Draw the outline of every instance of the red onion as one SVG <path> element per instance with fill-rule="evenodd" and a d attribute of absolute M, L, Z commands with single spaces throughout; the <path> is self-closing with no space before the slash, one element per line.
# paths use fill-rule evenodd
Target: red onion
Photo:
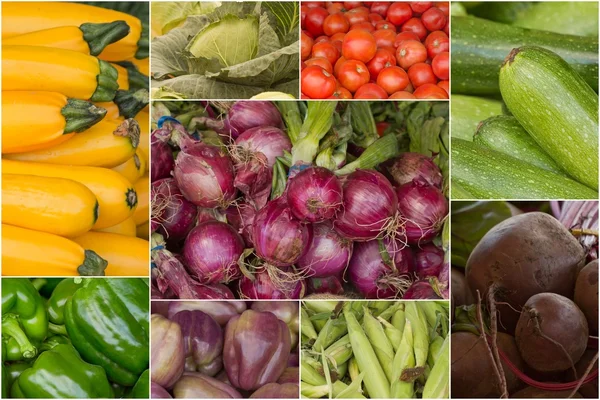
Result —
<path fill-rule="evenodd" d="M 415 180 L 397 188 L 396 193 L 399 199 L 398 206 L 404 225 L 403 230 L 409 244 L 418 244 L 425 243 L 433 239 L 441 230 L 445 219 L 448 213 L 448 203 L 442 192 L 435 187 L 421 180 Z"/>
<path fill-rule="evenodd" d="M 410 248 L 405 246 L 398 240 L 394 241 L 388 238 L 378 240 L 356 243 L 348 269 L 350 282 L 367 298 L 398 298 L 410 283 L 408 276 L 414 269 L 414 257 Z"/>
<path fill-rule="evenodd" d="M 229 157 L 218 147 L 209 145 L 199 142 L 195 142 L 190 138 L 184 135 L 179 135 L 179 143 L 181 150 L 175 161 L 174 176 L 181 191 L 186 198 L 197 206 L 209 208 L 218 207 L 224 208 L 236 198 L 236 190 L 233 185 L 234 179 L 233 165 Z"/>
<path fill-rule="evenodd" d="M 242 277 L 239 282 L 239 290 L 240 298 L 255 299 L 261 300 L 264 299 L 299 299 L 303 297 L 305 292 L 305 283 L 301 280 L 296 280 L 288 276 L 278 274 L 276 269 L 272 269 L 266 268 L 259 268 L 253 275 L 254 281 L 246 276 Z M 293 276 L 293 271 L 291 267 L 285 268 L 280 268 L 284 275 L 290 272 Z"/>
<path fill-rule="evenodd" d="M 209 208 L 197 208 L 197 224 L 200 224 L 204 222 L 211 221 L 224 221 L 224 216 L 217 209 Z"/>
<path fill-rule="evenodd" d="M 170 130 L 166 127 L 152 131 L 151 140 L 151 151 L 150 174 L 152 182 L 159 179 L 170 177 L 174 166 L 174 162 L 173 151 L 167 142 L 170 137 Z"/>
<path fill-rule="evenodd" d="M 348 176 L 343 186 L 343 207 L 334 222 L 335 229 L 344 236 L 355 241 L 367 241 L 378 237 L 394 217 L 397 210 L 398 201 L 393 188 L 388 180 L 380 173 L 370 170 L 357 170 Z"/>
<path fill-rule="evenodd" d="M 343 237 L 333 230 L 331 222 L 325 222 L 313 225 L 313 232 L 312 239 L 305 254 L 297 261 L 296 265 L 299 270 L 306 272 L 308 277 L 323 277 L 341 274 L 347 266 L 352 254 L 353 242 Z"/>
<path fill-rule="evenodd" d="M 432 243 L 424 244 L 420 249 L 416 250 L 415 258 L 416 260 L 416 273 L 419 278 L 426 278 L 432 276 L 438 276 L 442 268 L 444 260 L 444 251 Z"/>
<path fill-rule="evenodd" d="M 431 158 L 419 153 L 414 153 L 408 152 L 402 154 L 395 159 L 391 165 L 387 168 L 389 173 L 393 178 L 396 184 L 401 185 L 411 182 L 415 179 L 423 180 L 429 184 L 438 188 L 442 188 L 443 177 L 439 167 L 433 162 Z"/>
<path fill-rule="evenodd" d="M 435 292 L 429 281 L 425 280 L 421 280 L 413 283 L 410 287 L 404 294 L 403 299 L 441 299 Z"/>
<path fill-rule="evenodd" d="M 235 139 L 249 129 L 256 127 L 270 126 L 279 127 L 283 126 L 281 115 L 279 111 L 272 102 L 265 101 L 238 101 L 232 105 L 228 112 L 225 122 L 225 129 L 229 131 L 232 137 Z"/>
<path fill-rule="evenodd" d="M 279 198 L 278 200 L 270 202 L 257 213 L 254 222 L 252 233 L 252 237 L 257 255 L 269 263 L 276 266 L 288 266 L 294 264 L 305 252 L 310 242 L 312 231 L 311 227 L 303 224 L 292 216 L 291 211 L 286 202 Z"/>
<path fill-rule="evenodd" d="M 333 276 L 321 278 L 315 278 L 313 277 L 306 279 L 307 290 L 308 294 L 321 294 L 326 293 L 334 295 L 341 295 L 344 291 L 341 280 L 337 277 Z"/>
<path fill-rule="evenodd" d="M 188 268 L 198 279 L 202 283 L 212 284 L 217 283 L 227 283 L 238 278 L 241 274 L 237 263 L 244 249 L 244 244 L 242 239 L 232 227 L 222 222 L 215 221 L 203 222 L 192 230 L 184 242 L 183 253 Z"/>
<path fill-rule="evenodd" d="M 257 211 L 253 206 L 242 201 L 235 205 L 230 206 L 229 208 L 225 210 L 225 215 L 229 224 L 232 225 L 245 241 L 247 247 L 251 248 L 254 247 L 252 236 L 252 228 Z"/>
<path fill-rule="evenodd" d="M 289 181 L 287 195 L 288 203 L 295 217 L 302 221 L 317 222 L 333 218 L 342 205 L 342 186 L 335 174 L 326 168 L 318 167 L 310 167 L 300 172 Z"/>
<path fill-rule="evenodd" d="M 196 206 L 184 198 L 175 181 L 173 178 L 165 178 L 152 182 L 151 188 L 152 208 L 151 214 L 152 221 L 158 224 L 158 231 L 162 234 L 170 241 L 179 241 L 185 238 L 196 222 L 197 208 Z"/>
<path fill-rule="evenodd" d="M 247 130 L 236 139 L 232 152 L 233 158 L 235 162 L 236 174 L 233 185 L 246 195 L 247 200 L 251 201 L 257 208 L 263 207 L 266 203 L 270 194 L 272 181 L 272 170 L 277 158 L 283 156 L 286 151 L 291 152 L 292 145 L 287 135 L 280 129 L 268 126 L 261 126 Z"/>

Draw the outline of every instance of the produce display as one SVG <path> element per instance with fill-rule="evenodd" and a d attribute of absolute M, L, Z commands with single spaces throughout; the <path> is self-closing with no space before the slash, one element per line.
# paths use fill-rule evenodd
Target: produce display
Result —
<path fill-rule="evenodd" d="M 148 276 L 149 255 L 148 204 L 149 117 L 148 38 L 148 3 L 93 3 L 18 2 L 2 4 L 2 274 L 6 276 L 96 276 L 101 275 Z"/>
<path fill-rule="evenodd" d="M 422 102 L 293 102 L 238 101 L 234 103 L 154 102 L 152 112 L 151 209 L 153 298 L 210 299 L 295 299 L 306 297 L 438 299 L 448 297 L 448 225 L 447 176 L 448 103 Z"/>
<path fill-rule="evenodd" d="M 149 304 L 148 281 L 140 278 L 78 278 L 2 278 L 2 398 L 149 398 Z"/>
<path fill-rule="evenodd" d="M 598 201 L 554 201 L 549 202 L 452 202 L 452 275 L 451 398 L 598 398 Z"/>
<path fill-rule="evenodd" d="M 307 300 L 302 302 L 301 313 L 301 348 L 300 365 L 302 382 L 300 387 L 302 396 L 306 398 L 398 399 L 419 398 L 448 398 L 450 387 L 449 364 L 450 352 L 449 313 L 447 301 L 341 301 L 313 301 Z"/>
<path fill-rule="evenodd" d="M 299 321 L 298 301 L 262 302 L 235 301 L 152 301 L 151 332 L 152 341 L 151 362 L 151 398 L 278 398 L 297 399 L 299 395 L 299 357 L 298 353 Z"/>
<path fill-rule="evenodd" d="M 575 8 L 556 2 L 524 5 L 520 8 L 497 4 L 485 13 L 473 12 L 491 20 L 465 15 L 452 16 L 453 36 L 452 58 L 453 64 L 453 105 L 452 156 L 452 199 L 596 199 L 598 195 L 598 94 L 598 60 L 597 13 L 590 13 L 584 20 L 595 20 L 596 35 L 586 30 L 569 30 L 571 34 L 543 31 L 539 23 L 529 25 L 521 22 L 538 18 L 550 29 L 558 22 L 579 15 Z M 525 29 L 520 26 L 537 27 L 541 30 Z M 525 9 L 526 17 L 518 18 Z"/>
<path fill-rule="evenodd" d="M 301 2 L 301 56 L 302 62 L 301 83 L 302 99 L 449 99 L 449 23 L 449 2 Z"/>
<path fill-rule="evenodd" d="M 151 70 L 153 99 L 246 99 L 253 98 L 274 99 L 299 97 L 298 89 L 299 61 L 299 3 L 294 1 L 280 2 L 161 2 L 154 4 L 151 11 L 152 27 L 152 51 Z"/>

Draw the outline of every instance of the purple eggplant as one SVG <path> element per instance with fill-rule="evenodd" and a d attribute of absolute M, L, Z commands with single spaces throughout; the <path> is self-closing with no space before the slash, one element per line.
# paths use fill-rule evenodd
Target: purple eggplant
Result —
<path fill-rule="evenodd" d="M 214 378 L 195 372 L 185 372 L 181 378 L 175 385 L 173 389 L 174 398 L 202 398 L 207 399 L 230 398 L 242 398 L 241 394 L 232 387 Z"/>
<path fill-rule="evenodd" d="M 263 386 L 254 392 L 250 397 L 251 398 L 267 399 L 267 398 L 290 399 L 297 398 L 298 396 L 299 388 L 298 384 L 290 383 L 278 384 L 280 383 L 270 383 Z"/>
<path fill-rule="evenodd" d="M 178 301 L 169 303 L 169 317 L 171 317 L 177 313 L 184 310 L 198 310 L 210 315 L 220 326 L 225 326 L 231 318 L 238 315 L 246 309 L 246 304 L 242 301 Z"/>
<path fill-rule="evenodd" d="M 216 321 L 209 315 L 201 311 L 190 311 L 184 310 L 173 315 L 170 319 L 180 325 L 183 337 L 186 362 L 185 370 L 194 372 L 197 371 L 209 376 L 215 376 L 222 368 L 223 333 L 222 329 Z"/>
<path fill-rule="evenodd" d="M 287 367 L 277 381 L 278 384 L 292 383 L 298 385 L 299 383 L 299 367 Z"/>
<path fill-rule="evenodd" d="M 240 315 L 232 318 L 228 323 L 226 328 L 223 357 L 224 364 L 229 380 L 234 387 L 245 390 L 255 390 L 269 383 L 275 382 L 286 368 L 290 349 L 290 334 L 287 325 L 270 312 L 259 312 L 252 310 L 247 310 Z"/>
<path fill-rule="evenodd" d="M 153 314 L 151 318 L 151 381 L 167 389 L 171 388 L 181 376 L 184 370 L 185 355 L 184 348 L 183 337 L 180 326 L 176 323 L 169 320 L 158 314 Z"/>
<path fill-rule="evenodd" d="M 168 391 L 158 384 L 151 382 L 151 398 L 162 398 L 171 399 L 172 397 L 169 393 Z"/>

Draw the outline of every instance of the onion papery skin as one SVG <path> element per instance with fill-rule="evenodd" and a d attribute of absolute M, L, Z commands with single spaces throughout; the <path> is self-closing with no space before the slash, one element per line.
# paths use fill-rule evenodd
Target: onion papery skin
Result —
<path fill-rule="evenodd" d="M 152 132 L 151 139 L 151 152 L 150 173 L 151 181 L 153 182 L 157 180 L 170 177 L 174 167 L 174 163 L 173 151 L 167 142 L 171 132 L 166 128 L 161 128 Z"/>
<path fill-rule="evenodd" d="M 191 274 L 204 284 L 227 283 L 242 276 L 237 263 L 244 249 L 244 242 L 234 228 L 222 222 L 216 221 L 209 221 L 199 225 L 190 232 L 184 244 L 183 253 L 186 265 Z"/>
<path fill-rule="evenodd" d="M 411 182 L 415 179 L 423 180 L 429 184 L 441 189 L 443 182 L 443 177 L 440 168 L 433 162 L 431 158 L 421 154 L 412 152 L 406 152 L 396 158 L 387 169 L 396 184 L 401 185 Z"/>
<path fill-rule="evenodd" d="M 275 283 L 269 274 L 268 268 L 275 268 L 271 266 L 267 266 L 256 270 L 253 275 L 254 280 L 244 275 L 239 282 L 239 290 L 240 298 L 261 300 L 278 299 L 299 299 L 303 297 L 306 290 L 306 286 L 304 280 L 299 280 L 292 282 L 279 282 Z M 292 267 L 282 268 L 284 273 L 293 273 Z"/>
<path fill-rule="evenodd" d="M 333 218 L 341 207 L 342 203 L 342 186 L 335 174 L 326 168 L 318 167 L 310 167 L 300 172 L 289 181 L 287 193 L 288 203 L 295 217 L 302 221 L 311 222 L 319 222 Z"/>
<path fill-rule="evenodd" d="M 398 208 L 403 223 L 401 229 L 401 234 L 405 235 L 408 243 L 411 245 L 422 245 L 432 240 L 441 230 L 445 219 L 448 213 L 448 201 L 440 190 L 433 186 L 421 180 L 415 180 L 397 188 L 396 193 L 398 197 Z"/>
<path fill-rule="evenodd" d="M 342 236 L 355 241 L 367 241 L 382 236 L 384 228 L 394 219 L 398 205 L 396 194 L 388 179 L 380 173 L 372 170 L 357 170 L 348 176 L 343 186 L 343 205 L 334 222 L 334 227 Z"/>
<path fill-rule="evenodd" d="M 265 126 L 282 127 L 283 123 L 281 116 L 278 109 L 273 103 L 266 101 L 238 101 L 232 105 L 228 112 L 225 122 L 225 129 L 230 132 L 231 137 L 235 139 L 246 131 L 252 128 Z"/>
<path fill-rule="evenodd" d="M 334 230 L 330 222 L 324 222 L 319 224 L 313 224 L 313 232 L 312 239 L 305 254 L 297 261 L 296 265 L 300 271 L 305 272 L 307 276 L 316 278 L 341 275 L 347 266 L 352 255 L 353 246 L 353 242 L 343 237 Z"/>

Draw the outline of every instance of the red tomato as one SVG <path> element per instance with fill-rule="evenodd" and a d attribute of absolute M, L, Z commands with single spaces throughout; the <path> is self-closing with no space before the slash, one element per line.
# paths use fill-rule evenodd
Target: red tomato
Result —
<path fill-rule="evenodd" d="M 359 61 L 353 60 L 348 60 L 339 68 L 337 78 L 340 84 L 351 92 L 354 93 L 363 85 L 369 82 L 370 78 L 369 72 L 365 64 Z"/>
<path fill-rule="evenodd" d="M 344 14 L 352 26 L 353 25 L 362 22 L 369 22 L 368 15 L 369 15 L 369 11 L 367 8 L 363 7 L 359 7 L 348 11 Z"/>
<path fill-rule="evenodd" d="M 393 58 L 395 59 L 396 48 L 395 48 L 392 46 L 383 46 L 381 47 L 377 48 L 379 49 L 386 50 L 395 57 Z"/>
<path fill-rule="evenodd" d="M 309 10 L 310 9 L 308 6 L 304 5 L 302 5 L 300 9 L 301 21 L 301 28 L 304 29 L 305 29 L 305 20 L 306 14 Z"/>
<path fill-rule="evenodd" d="M 448 95 L 449 95 L 449 81 L 447 80 L 442 81 L 438 82 L 437 86 L 445 90 Z"/>
<path fill-rule="evenodd" d="M 314 38 L 314 44 L 321 43 L 325 42 L 326 43 L 330 41 L 330 39 L 329 37 L 325 35 L 320 35 L 322 36 L 318 36 L 315 40 Z"/>
<path fill-rule="evenodd" d="M 447 35 L 442 31 L 436 31 L 430 33 L 427 37 L 425 41 L 425 45 L 427 49 L 428 56 L 431 60 L 438 54 L 442 52 L 449 51 L 450 43 Z"/>
<path fill-rule="evenodd" d="M 410 2 L 410 6 L 414 13 L 422 14 L 424 12 L 431 8 L 433 4 L 433 2 Z"/>
<path fill-rule="evenodd" d="M 340 86 L 334 91 L 334 93 L 327 99 L 341 99 L 343 100 L 352 99 L 352 93 L 345 88 Z"/>
<path fill-rule="evenodd" d="M 408 86 L 409 80 L 408 76 L 404 69 L 396 66 L 392 66 L 382 69 L 377 78 L 377 84 L 381 87 L 390 95 L 398 91 L 402 91 Z"/>
<path fill-rule="evenodd" d="M 370 13 L 368 17 L 369 21 L 375 26 L 376 23 L 379 22 L 383 21 L 383 17 L 380 15 L 376 13 Z"/>
<path fill-rule="evenodd" d="M 345 37 L 345 33 L 340 33 L 342 32 L 338 33 L 337 33 L 331 36 L 330 39 L 331 42 L 338 41 L 343 41 L 344 37 Z"/>
<path fill-rule="evenodd" d="M 306 67 L 313 65 L 315 65 L 319 66 L 325 70 L 330 73 L 333 73 L 333 69 L 332 65 L 328 59 L 323 57 L 314 57 L 309 59 L 305 61 Z"/>
<path fill-rule="evenodd" d="M 369 32 L 374 32 L 375 29 L 373 25 L 369 22 L 362 22 L 358 23 L 351 25 L 350 30 L 359 30 L 357 29 L 365 30 Z"/>
<path fill-rule="evenodd" d="M 303 5 L 305 5 L 309 8 L 324 7 L 325 3 L 326 2 L 322 2 L 312 1 L 310 2 L 303 2 Z"/>
<path fill-rule="evenodd" d="M 371 79 L 376 80 L 378 75 L 382 69 L 395 65 L 396 61 L 393 53 L 388 50 L 384 49 L 378 49 L 374 57 L 367 63 L 367 67 L 370 73 Z"/>
<path fill-rule="evenodd" d="M 402 25 L 401 32 L 411 32 L 415 33 L 418 37 L 421 42 L 426 38 L 427 34 L 427 30 L 419 18 L 412 18 Z"/>
<path fill-rule="evenodd" d="M 343 3 L 329 3 L 326 8 L 329 13 L 332 14 L 346 11 L 343 5 Z"/>
<path fill-rule="evenodd" d="M 330 41 L 331 44 L 337 49 L 338 53 L 338 55 L 341 54 L 342 50 L 342 47 L 343 39 L 341 40 Z"/>
<path fill-rule="evenodd" d="M 449 12 L 450 11 L 449 2 L 441 2 L 439 1 L 434 3 L 435 7 L 439 8 L 444 14 L 447 18 L 450 15 Z"/>
<path fill-rule="evenodd" d="M 358 2 L 354 1 L 356 2 L 343 2 L 344 8 L 347 10 L 355 9 L 356 8 L 361 7 L 363 6 L 362 2 Z"/>
<path fill-rule="evenodd" d="M 355 94 L 353 99 L 387 99 L 387 94 L 384 89 L 377 85 L 373 83 L 367 83 L 359 88 Z"/>
<path fill-rule="evenodd" d="M 396 92 L 391 95 L 390 95 L 389 99 L 413 99 L 417 98 L 411 93 L 406 91 L 398 91 L 400 92 Z"/>
<path fill-rule="evenodd" d="M 364 62 L 368 62 L 374 57 L 377 48 L 375 39 L 371 33 L 364 30 L 359 29 L 355 30 L 352 30 L 346 34 L 343 42 L 342 53 L 346 59 L 352 59 Z"/>
<path fill-rule="evenodd" d="M 390 6 L 390 2 L 372 2 L 370 8 L 371 12 L 376 13 L 380 15 L 385 18 L 387 14 L 388 10 Z"/>
<path fill-rule="evenodd" d="M 302 60 L 306 60 L 310 56 L 312 47 L 314 42 L 312 38 L 305 33 L 305 31 L 302 31 L 301 36 L 301 58 Z"/>
<path fill-rule="evenodd" d="M 396 52 L 396 58 L 397 64 L 401 67 L 406 70 L 416 63 L 424 63 L 427 59 L 427 51 L 425 47 L 421 42 L 414 40 L 403 40 L 400 44 Z"/>
<path fill-rule="evenodd" d="M 442 52 L 434 57 L 431 64 L 434 74 L 441 80 L 449 80 L 449 52 Z"/>
<path fill-rule="evenodd" d="M 423 13 L 421 20 L 424 26 L 430 31 L 442 30 L 446 24 L 446 16 L 441 10 L 436 7 L 432 7 Z"/>
<path fill-rule="evenodd" d="M 450 20 L 448 19 L 445 26 L 444 27 L 443 31 L 447 34 L 445 35 L 449 35 L 449 26 Z"/>
<path fill-rule="evenodd" d="M 377 48 L 386 47 L 393 47 L 395 40 L 396 36 L 396 32 L 392 30 L 386 29 L 382 29 L 374 32 L 373 35 L 376 41 Z"/>
<path fill-rule="evenodd" d="M 427 83 L 415 89 L 414 96 L 418 99 L 448 99 L 448 95 L 446 91 L 435 84 Z"/>
<path fill-rule="evenodd" d="M 301 77 L 301 89 L 302 93 L 311 98 L 323 99 L 331 96 L 335 90 L 336 86 L 336 81 L 333 75 L 326 71 L 318 65 L 307 66 L 302 72 Z"/>
<path fill-rule="evenodd" d="M 415 89 L 423 85 L 428 83 L 435 84 L 437 80 L 430 65 L 425 63 L 418 63 L 411 66 L 408 70 L 408 76 L 412 84 Z"/>
<path fill-rule="evenodd" d="M 408 92 L 412 94 L 414 92 L 414 88 L 412 84 L 413 83 L 408 83 L 410 84 L 406 87 L 404 91 Z"/>
<path fill-rule="evenodd" d="M 402 41 L 409 40 L 413 40 L 418 41 L 420 42 L 419 38 L 415 33 L 411 32 L 400 32 L 402 33 L 398 33 L 395 39 L 394 43 L 394 47 L 398 47 L 402 42 Z"/>
<path fill-rule="evenodd" d="M 402 2 L 396 2 L 391 4 L 387 12 L 387 20 L 397 26 L 400 26 L 411 18 L 413 14 L 412 10 L 408 3 Z"/>
<path fill-rule="evenodd" d="M 395 32 L 397 31 L 397 30 L 396 26 L 392 24 L 388 21 L 382 20 L 384 21 L 378 21 L 375 25 L 375 29 L 378 30 L 382 29 L 391 30 Z"/>
<path fill-rule="evenodd" d="M 342 13 L 332 14 L 327 16 L 324 21 L 323 26 L 323 30 L 326 36 L 331 36 L 337 33 L 344 33 L 348 31 L 350 27 L 350 24 L 346 18 Z"/>
<path fill-rule="evenodd" d="M 315 7 L 310 9 L 306 14 L 305 21 L 305 28 L 310 32 L 313 37 L 317 37 L 323 35 L 323 25 L 325 18 L 330 14 L 323 8 L 319 7 Z"/>
<path fill-rule="evenodd" d="M 336 78 L 339 74 L 339 70 L 342 65 L 347 61 L 345 57 L 341 56 L 336 62 L 334 66 L 334 76 L 336 76 Z"/>
<path fill-rule="evenodd" d="M 313 45 L 311 55 L 312 58 L 319 57 L 323 57 L 327 59 L 332 65 L 336 62 L 340 55 L 339 50 L 332 43 L 326 42 L 318 43 Z"/>

